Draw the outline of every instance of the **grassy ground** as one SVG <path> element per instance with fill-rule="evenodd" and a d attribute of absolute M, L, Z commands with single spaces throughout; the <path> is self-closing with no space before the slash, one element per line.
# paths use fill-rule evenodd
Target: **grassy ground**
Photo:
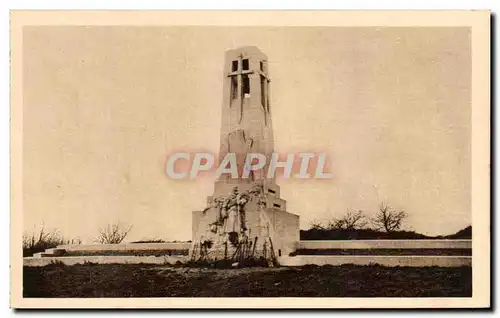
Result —
<path fill-rule="evenodd" d="M 425 268 L 412 268 L 408 267 L 390 268 L 379 266 L 357 266 L 351 265 L 335 266 L 318 266 L 312 265 L 296 268 L 250 268 L 218 270 L 214 269 L 158 266 L 152 265 L 96 265 L 92 264 L 69 266 L 57 264 L 43 267 L 24 267 L 24 297 L 470 297 L 472 293 L 472 272 L 470 267 L 450 268 L 429 267 Z"/>
<path fill-rule="evenodd" d="M 360 229 L 330 229 L 312 228 L 308 230 L 300 230 L 300 239 L 303 240 L 373 240 L 380 239 L 403 240 L 407 239 L 411 240 L 430 239 L 472 239 L 472 227 L 469 226 L 451 235 L 429 236 L 410 231 L 397 231 L 387 232 L 368 228 Z"/>

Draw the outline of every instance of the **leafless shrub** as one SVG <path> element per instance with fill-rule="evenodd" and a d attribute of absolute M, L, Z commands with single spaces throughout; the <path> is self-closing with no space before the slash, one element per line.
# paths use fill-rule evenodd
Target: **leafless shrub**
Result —
<path fill-rule="evenodd" d="M 382 202 L 379 206 L 379 210 L 374 218 L 372 219 L 373 225 L 377 230 L 384 230 L 387 232 L 391 232 L 399 230 L 402 226 L 403 221 L 407 218 L 407 214 L 403 211 L 397 211 L 392 208 L 386 203 Z"/>
<path fill-rule="evenodd" d="M 30 233 L 25 233 L 22 238 L 23 256 L 30 256 L 38 252 L 42 252 L 50 248 L 54 248 L 60 245 L 73 244 L 81 244 L 81 240 L 77 239 L 66 240 L 55 230 L 46 230 L 43 226 L 38 232 L 34 231 Z"/>
<path fill-rule="evenodd" d="M 122 242 L 127 236 L 131 230 L 132 226 L 125 228 L 119 223 L 109 224 L 104 228 L 99 229 L 99 235 L 96 239 L 96 242 L 103 244 L 118 244 Z"/>
<path fill-rule="evenodd" d="M 312 221 L 310 227 L 312 229 L 320 230 L 324 230 L 328 227 L 324 225 L 321 221 L 315 220 L 316 221 Z"/>
<path fill-rule="evenodd" d="M 362 210 L 356 211 L 347 211 L 341 218 L 336 218 L 329 222 L 328 228 L 331 229 L 350 230 L 361 229 L 366 227 L 367 223 L 366 218 Z"/>

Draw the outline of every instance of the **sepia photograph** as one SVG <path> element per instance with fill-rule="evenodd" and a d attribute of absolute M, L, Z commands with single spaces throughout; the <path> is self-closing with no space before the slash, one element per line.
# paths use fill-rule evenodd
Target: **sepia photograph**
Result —
<path fill-rule="evenodd" d="M 11 307 L 22 308 L 485 308 L 490 306 L 490 15 L 488 11 L 378 11 L 367 12 L 175 11 L 139 12 L 15 11 L 11 13 L 11 280 Z"/>

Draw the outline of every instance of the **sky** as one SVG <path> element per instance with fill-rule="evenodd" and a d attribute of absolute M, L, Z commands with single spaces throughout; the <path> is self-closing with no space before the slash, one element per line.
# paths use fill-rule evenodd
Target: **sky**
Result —
<path fill-rule="evenodd" d="M 57 229 L 66 239 L 79 238 L 90 244 L 100 228 L 115 222 L 132 227 L 128 240 L 154 239 L 187 240 L 191 238 L 191 211 L 205 209 L 206 197 L 213 193 L 213 178 L 209 174 L 194 181 L 169 179 L 162 170 L 167 155 L 176 152 L 219 151 L 224 53 L 228 49 L 249 45 L 257 46 L 268 56 L 271 81 L 271 104 L 276 152 L 325 152 L 332 178 L 327 180 L 278 180 L 288 211 L 300 215 L 301 228 L 306 229 L 312 222 L 341 216 L 349 209 L 364 210 L 367 216 L 373 216 L 382 201 L 409 215 L 403 228 L 430 235 L 451 234 L 471 224 L 471 68 L 470 29 L 464 28 L 220 27 L 98 27 L 34 26 L 23 28 L 23 220 L 26 233 L 42 228 Z"/>

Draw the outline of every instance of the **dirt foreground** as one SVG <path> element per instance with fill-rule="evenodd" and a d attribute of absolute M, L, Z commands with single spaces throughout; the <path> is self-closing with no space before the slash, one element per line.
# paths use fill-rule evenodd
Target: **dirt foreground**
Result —
<path fill-rule="evenodd" d="M 311 265 L 294 268 L 281 267 L 275 268 L 264 268 L 220 269 L 173 267 L 169 266 L 109 264 L 105 265 L 91 264 L 68 266 L 59 264 L 42 267 L 24 267 L 24 297 L 472 297 L 472 271 L 470 267 L 445 268 L 431 267 L 422 268 L 342 265 L 344 266 L 321 266 Z"/>

